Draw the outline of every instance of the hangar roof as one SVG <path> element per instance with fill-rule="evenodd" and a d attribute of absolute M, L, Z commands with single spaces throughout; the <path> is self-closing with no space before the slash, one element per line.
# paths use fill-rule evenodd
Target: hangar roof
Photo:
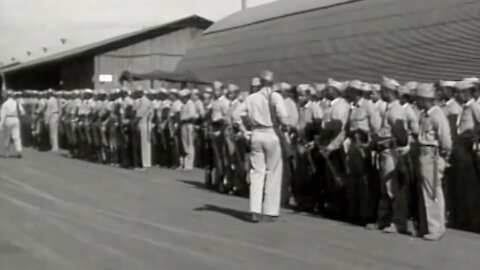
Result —
<path fill-rule="evenodd" d="M 210 80 L 220 80 L 247 86 L 250 78 L 264 69 L 272 70 L 278 79 L 293 83 L 303 83 L 323 81 L 330 77 L 340 80 L 357 79 L 368 81 L 379 81 L 382 75 L 390 76 L 402 81 L 428 81 L 440 79 L 458 79 L 468 76 L 479 76 L 480 54 L 478 47 L 480 43 L 480 0 L 361 0 L 355 1 L 311 0 L 279 1 L 242 11 L 226 18 L 211 26 L 182 59 L 177 68 L 191 70 Z"/>
<path fill-rule="evenodd" d="M 271 20 L 279 19 L 283 17 L 296 15 L 297 14 L 316 10 L 323 9 L 362 0 L 315 0 L 283 1 L 281 0 L 270 3 L 243 10 L 233 14 L 217 22 L 204 32 L 207 34 L 214 33 L 216 32 L 229 30 Z"/>
<path fill-rule="evenodd" d="M 59 62 L 71 58 L 84 55 L 92 55 L 129 45 L 130 44 L 153 37 L 167 34 L 188 27 L 197 27 L 201 29 L 207 29 L 212 23 L 212 22 L 202 17 L 195 15 L 194 15 L 164 24 L 143 29 L 90 44 L 48 56 L 23 63 L 7 68 L 1 70 L 2 73 L 7 73 L 23 69 L 50 63 Z"/>

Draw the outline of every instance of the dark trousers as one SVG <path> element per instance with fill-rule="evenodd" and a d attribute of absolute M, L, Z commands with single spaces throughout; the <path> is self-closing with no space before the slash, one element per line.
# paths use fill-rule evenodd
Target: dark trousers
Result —
<path fill-rule="evenodd" d="M 388 227 L 392 223 L 396 225 L 399 230 L 403 231 L 407 231 L 407 221 L 410 215 L 409 212 L 409 208 L 410 174 L 408 170 L 408 155 L 393 154 L 394 165 L 392 170 L 386 175 L 382 175 L 380 199 L 378 209 L 378 213 L 377 222 L 380 228 Z M 391 183 L 393 196 L 392 197 L 387 193 L 386 179 L 390 179 Z"/>
<path fill-rule="evenodd" d="M 143 166 L 141 155 L 141 144 L 140 130 L 138 129 L 136 124 L 131 126 L 131 132 L 132 136 L 131 141 L 132 161 L 134 163 L 132 164 L 134 168 L 142 168 Z"/>
<path fill-rule="evenodd" d="M 360 148 L 354 143 L 352 143 L 349 150 L 347 161 L 349 169 L 349 174 L 346 180 L 347 213 L 348 220 L 355 223 L 359 223 L 363 225 L 375 221 L 377 206 L 378 208 L 379 180 L 374 170 L 371 154 L 369 150 Z"/>

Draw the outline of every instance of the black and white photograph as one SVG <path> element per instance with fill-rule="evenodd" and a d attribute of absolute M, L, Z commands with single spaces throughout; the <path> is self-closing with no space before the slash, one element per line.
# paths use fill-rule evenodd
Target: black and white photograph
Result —
<path fill-rule="evenodd" d="M 480 264 L 480 0 L 0 0 L 0 270 L 315 270 L 477 270 Z"/>

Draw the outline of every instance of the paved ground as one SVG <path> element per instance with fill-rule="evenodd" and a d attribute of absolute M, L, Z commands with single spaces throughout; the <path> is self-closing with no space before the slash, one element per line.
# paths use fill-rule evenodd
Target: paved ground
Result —
<path fill-rule="evenodd" d="M 480 235 L 451 230 L 438 244 L 404 236 L 387 235 L 334 221 L 291 213 L 285 210 L 279 222 L 271 224 L 250 224 L 244 220 L 244 211 L 247 206 L 247 200 L 213 193 L 202 188 L 202 171 L 185 173 L 156 168 L 144 173 L 113 168 L 70 159 L 58 155 L 27 150 L 23 160 L 0 159 L 0 269 L 10 270 L 21 269 L 103 269 L 107 270 L 132 269 L 345 269 L 480 269 Z"/>

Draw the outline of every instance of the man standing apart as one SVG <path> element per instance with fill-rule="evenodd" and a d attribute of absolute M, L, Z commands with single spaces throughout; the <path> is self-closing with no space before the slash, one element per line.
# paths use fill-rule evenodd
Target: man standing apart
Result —
<path fill-rule="evenodd" d="M 48 125 L 50 144 L 52 152 L 58 152 L 59 148 L 58 141 L 58 130 L 60 113 L 60 109 L 59 102 L 54 93 L 52 89 L 48 89 L 48 98 L 45 111 L 45 124 Z"/>
<path fill-rule="evenodd" d="M 140 136 L 141 158 L 143 168 L 145 169 L 151 167 L 151 152 L 150 127 L 151 119 L 153 112 L 153 105 L 151 101 L 145 96 L 145 92 L 142 90 L 137 90 L 139 97 L 137 101 L 136 114 L 137 125 L 138 133 Z"/>
<path fill-rule="evenodd" d="M 428 233 L 422 237 L 427 240 L 438 240 L 445 232 L 445 204 L 442 186 L 443 174 L 446 167 L 446 161 L 452 149 L 452 142 L 449 123 L 441 108 L 435 105 L 435 90 L 433 84 L 420 84 L 417 89 L 417 95 L 419 100 L 419 104 L 425 112 L 422 115 L 420 123 L 419 136 L 420 151 L 419 162 L 419 167 L 427 219 L 428 229 Z"/>
<path fill-rule="evenodd" d="M 17 154 L 16 157 L 18 158 L 22 158 L 22 147 L 20 129 L 20 123 L 19 116 L 24 115 L 24 111 L 23 106 L 16 101 L 13 97 L 13 92 L 8 90 L 6 100 L 3 104 L 0 110 L 0 129 L 3 129 L 4 143 L 5 151 L 8 156 L 8 150 L 10 145 L 10 141 L 13 140 L 15 148 Z"/>
<path fill-rule="evenodd" d="M 243 130 L 242 121 L 242 116 L 247 116 L 252 124 L 250 161 L 251 165 L 250 178 L 250 210 L 252 214 L 252 222 L 259 222 L 263 213 L 265 220 L 270 221 L 279 216 L 280 208 L 280 201 L 282 178 L 282 163 L 280 142 L 275 132 L 273 117 L 277 117 L 281 124 L 286 124 L 287 112 L 283 99 L 279 93 L 273 93 L 272 89 L 273 73 L 269 71 L 264 71 L 261 76 L 262 84 L 261 90 L 248 96 L 245 101 L 237 109 L 233 115 L 234 122 Z"/>
<path fill-rule="evenodd" d="M 194 165 L 195 154 L 194 139 L 195 136 L 194 123 L 199 117 L 196 110 L 194 101 L 190 97 L 191 92 L 189 89 L 185 89 L 180 92 L 180 98 L 183 104 L 180 112 L 181 132 L 181 139 L 183 147 L 184 156 L 183 169 L 186 170 L 192 170 Z"/>

